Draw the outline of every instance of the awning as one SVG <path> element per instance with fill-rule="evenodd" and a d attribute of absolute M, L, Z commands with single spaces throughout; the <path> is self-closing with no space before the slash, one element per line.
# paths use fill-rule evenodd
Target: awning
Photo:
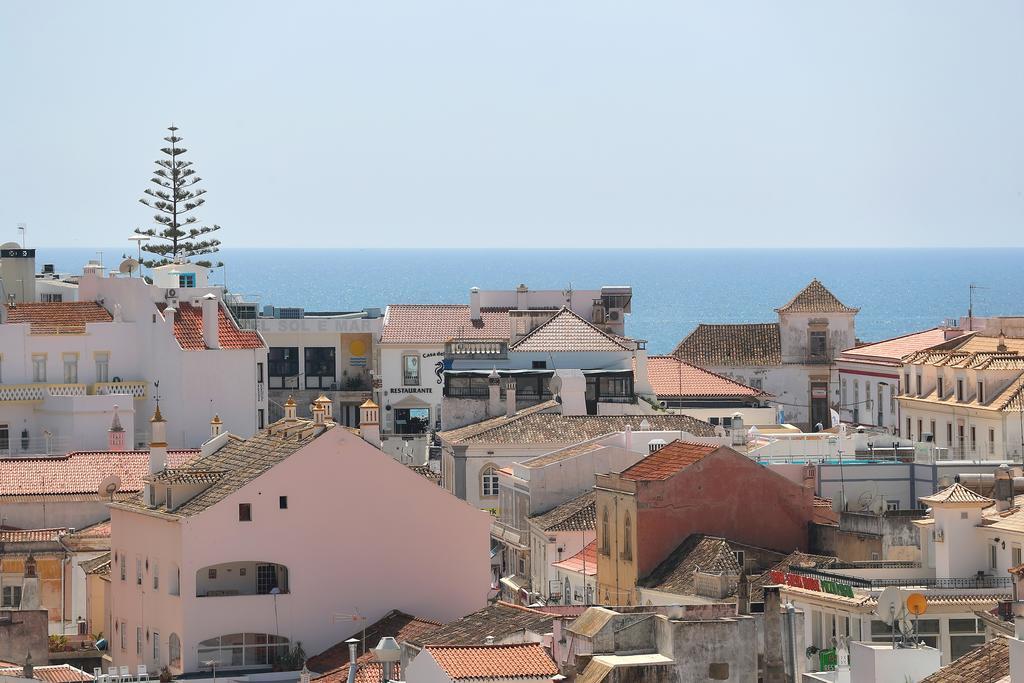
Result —
<path fill-rule="evenodd" d="M 529 585 L 529 579 L 512 575 L 510 576 L 501 578 L 500 583 L 517 594 L 521 591 L 526 592 Z"/>

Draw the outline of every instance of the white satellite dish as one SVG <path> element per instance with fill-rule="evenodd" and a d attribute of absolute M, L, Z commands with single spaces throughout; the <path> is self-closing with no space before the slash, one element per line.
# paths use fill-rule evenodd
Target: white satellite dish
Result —
<path fill-rule="evenodd" d="M 890 586 L 885 588 L 879 596 L 875 612 L 877 616 L 884 620 L 888 625 L 892 625 L 896 621 L 900 619 L 904 610 L 904 599 L 901 589 L 895 586 Z"/>
<path fill-rule="evenodd" d="M 0 249 L 19 249 L 23 247 L 20 244 L 16 242 L 7 242 L 0 245 Z"/>
<path fill-rule="evenodd" d="M 111 500 L 121 484 L 121 479 L 116 475 L 109 475 L 100 482 L 98 489 L 98 492 L 100 496 Z"/>
<path fill-rule="evenodd" d="M 120 264 L 118 270 L 121 273 L 131 275 L 138 270 L 140 264 L 136 259 L 130 258 L 125 258 Z"/>
<path fill-rule="evenodd" d="M 887 508 L 887 504 L 885 500 L 879 497 L 874 499 L 871 506 L 871 511 L 877 516 L 883 515 Z"/>

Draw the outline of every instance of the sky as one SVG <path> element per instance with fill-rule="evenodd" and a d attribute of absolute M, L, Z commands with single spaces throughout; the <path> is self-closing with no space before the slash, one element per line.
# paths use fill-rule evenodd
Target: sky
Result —
<path fill-rule="evenodd" d="M 245 2 L 44 2 L 14 0 L 0 3 L 0 131 L 0 242 L 17 238 L 16 224 L 27 223 L 29 246 L 127 246 L 133 228 L 151 226 L 151 211 L 139 203 L 169 124 L 176 124 L 208 194 L 198 218 L 221 226 L 220 240 L 232 247 L 641 247 L 1024 246 L 1024 4 L 1012 0 L 958 1 L 682 0 L 436 0 Z"/>

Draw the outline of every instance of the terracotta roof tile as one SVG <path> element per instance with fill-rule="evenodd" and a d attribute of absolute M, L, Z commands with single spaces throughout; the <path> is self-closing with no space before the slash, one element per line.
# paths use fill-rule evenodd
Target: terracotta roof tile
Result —
<path fill-rule="evenodd" d="M 16 543 L 56 541 L 61 534 L 66 532 L 67 528 L 44 528 L 46 529 L 0 530 L 0 543 Z"/>
<path fill-rule="evenodd" d="M 52 334 L 85 333 L 86 323 L 109 322 L 113 320 L 112 315 L 96 301 L 80 301 L 78 302 L 22 303 L 7 307 L 6 314 L 8 323 L 30 323 L 30 334 Z"/>
<path fill-rule="evenodd" d="M 699 366 L 731 366 L 740 365 L 761 366 L 781 364 L 781 351 L 780 328 L 778 323 L 705 324 L 701 323 L 678 344 L 672 355 L 680 359 Z"/>
<path fill-rule="evenodd" d="M 807 286 L 796 295 L 784 306 L 775 310 L 779 312 L 792 313 L 856 313 L 859 309 L 850 307 L 845 305 L 817 279 L 813 279 Z"/>
<path fill-rule="evenodd" d="M 928 349 L 947 342 L 946 335 L 947 331 L 943 328 L 936 327 L 931 329 L 900 336 L 877 342 L 865 344 L 843 351 L 839 358 L 843 360 L 866 361 L 885 361 L 895 364 L 902 365 L 902 359 L 909 354 Z"/>
<path fill-rule="evenodd" d="M 750 580 L 749 585 L 749 595 L 752 602 L 763 602 L 764 594 L 763 589 L 765 585 L 771 585 L 770 575 L 772 571 L 778 571 L 787 572 L 791 567 L 802 568 L 826 568 L 838 562 L 838 558 L 831 556 L 809 554 L 798 551 L 794 551 L 764 573 Z"/>
<path fill-rule="evenodd" d="M 91 674 L 67 664 L 47 665 L 33 667 L 33 679 L 43 681 L 47 683 L 78 683 L 82 681 L 91 681 L 95 679 Z M 0 669 L 0 676 L 8 676 L 18 678 L 24 678 L 24 671 L 22 667 Z"/>
<path fill-rule="evenodd" d="M 597 540 L 595 539 L 573 556 L 559 562 L 553 563 L 551 566 L 567 571 L 583 574 L 586 576 L 595 576 L 597 573 Z"/>
<path fill-rule="evenodd" d="M 178 309 L 174 322 L 174 334 L 181 348 L 188 351 L 205 350 L 207 346 L 203 337 L 202 307 L 197 307 L 185 302 L 179 302 Z M 251 330 L 241 330 L 227 314 L 218 301 L 218 341 L 220 348 L 232 350 L 239 349 L 257 349 L 265 346 L 258 332 Z M 162 312 L 167 307 L 162 304 L 158 306 Z"/>
<path fill-rule="evenodd" d="M 94 558 L 78 563 L 84 573 L 98 575 L 109 575 L 111 563 L 111 553 L 107 552 Z"/>
<path fill-rule="evenodd" d="M 998 636 L 979 647 L 971 650 L 938 671 L 922 679 L 919 683 L 993 683 L 1004 677 L 1009 675 L 1010 660 L 1008 643 L 1004 637 Z"/>
<path fill-rule="evenodd" d="M 79 451 L 60 456 L 36 458 L 14 458 L 0 459 L 0 496 L 79 494 L 98 494 L 98 487 L 102 479 L 109 475 L 117 475 L 121 480 L 119 493 L 132 493 L 140 491 L 143 485 L 142 477 L 149 474 L 149 451 Z M 193 459 L 199 454 L 198 450 L 172 450 L 167 453 L 170 466 L 181 466 Z"/>
<path fill-rule="evenodd" d="M 649 380 L 658 398 L 694 398 L 709 397 L 766 398 L 770 395 L 763 391 L 740 383 L 672 356 L 651 356 L 648 360 L 648 370 Z"/>
<path fill-rule="evenodd" d="M 523 643 L 519 644 L 480 646 L 428 646 L 425 651 L 432 656 L 444 672 L 453 680 L 480 679 L 528 678 L 549 679 L 558 674 L 558 669 L 541 645 L 536 643 Z"/>
<path fill-rule="evenodd" d="M 481 321 L 470 320 L 470 307 L 466 305 L 428 305 L 400 304 L 387 306 L 380 343 L 385 344 L 442 344 L 452 338 L 467 339 L 508 340 L 510 336 L 509 308 L 481 308 Z"/>
<path fill-rule="evenodd" d="M 82 538 L 110 538 L 111 534 L 111 522 L 109 518 L 86 527 L 82 528 L 74 532 L 74 536 Z"/>
<path fill-rule="evenodd" d="M 592 530 L 596 528 L 596 517 L 595 494 L 591 491 L 541 514 L 530 518 L 530 522 L 534 524 L 543 531 L 577 531 Z"/>
<path fill-rule="evenodd" d="M 550 633 L 552 628 L 553 615 L 538 609 L 523 607 L 502 601 L 498 602 L 438 628 L 424 635 L 407 639 L 414 645 L 420 647 L 427 645 L 481 645 L 489 635 L 498 640 L 525 630 L 537 633 Z"/>
<path fill-rule="evenodd" d="M 694 573 L 698 570 L 739 575 L 741 571 L 734 552 L 725 539 L 716 537 L 695 534 L 690 536 L 681 544 L 645 578 L 637 583 L 643 587 L 683 595 L 694 594 Z"/>
<path fill-rule="evenodd" d="M 556 450 L 521 463 L 524 467 L 533 468 L 537 468 L 542 467 L 566 460 L 587 453 L 606 448 L 604 444 L 594 442 L 594 439 L 590 441 Z"/>
<path fill-rule="evenodd" d="M 701 460 L 708 455 L 722 448 L 723 446 L 694 443 L 676 440 L 654 452 L 622 472 L 622 478 L 637 481 L 652 481 L 668 479 L 689 466 Z"/>
<path fill-rule="evenodd" d="M 626 352 L 630 349 L 586 320 L 564 306 L 559 312 L 509 347 L 509 351 L 524 352 Z"/>
<path fill-rule="evenodd" d="M 977 505 L 983 507 L 991 506 L 995 501 L 979 494 L 967 488 L 958 482 L 930 496 L 925 496 L 919 497 L 919 500 L 930 505 L 942 504 L 955 505 Z"/>
<path fill-rule="evenodd" d="M 393 610 L 379 620 L 363 629 L 355 630 L 349 637 L 354 637 L 362 641 L 358 653 L 356 679 L 357 683 L 380 683 L 380 663 L 375 661 L 372 651 L 382 637 L 389 636 L 395 638 L 400 644 L 411 638 L 422 637 L 441 626 L 438 622 L 419 618 L 397 610 Z M 315 679 L 323 683 L 342 683 L 347 680 L 349 665 L 349 646 L 342 641 L 307 660 L 306 665 L 311 671 L 322 674 Z M 397 670 L 393 677 L 398 681 Z M 361 649 L 364 643 L 366 650 Z"/>
<path fill-rule="evenodd" d="M 540 411 L 556 409 L 558 405 L 553 400 L 518 412 L 512 417 L 502 416 L 438 434 L 441 439 L 452 444 L 491 443 L 524 444 L 574 444 L 610 433 L 624 431 L 627 425 L 637 430 L 641 422 L 647 421 L 651 431 L 681 431 L 693 436 L 708 437 L 715 435 L 714 428 L 709 424 L 689 416 L 663 413 L 643 415 L 564 416 L 559 413 L 546 413 Z"/>

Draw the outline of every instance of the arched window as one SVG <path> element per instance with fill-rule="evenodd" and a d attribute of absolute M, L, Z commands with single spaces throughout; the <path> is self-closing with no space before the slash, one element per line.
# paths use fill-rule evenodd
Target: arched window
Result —
<path fill-rule="evenodd" d="M 609 520 L 608 507 L 604 507 L 602 512 L 601 535 L 601 550 L 604 555 L 610 555 Z"/>
<path fill-rule="evenodd" d="M 622 556 L 624 560 L 632 560 L 632 531 L 631 518 L 628 512 L 625 514 L 624 525 L 624 535 Z"/>
<path fill-rule="evenodd" d="M 168 651 L 169 665 L 177 668 L 181 668 L 181 642 L 179 636 L 175 633 L 171 633 L 168 644 Z"/>
<path fill-rule="evenodd" d="M 480 483 L 481 491 L 481 497 L 494 497 L 498 496 L 499 489 L 497 468 L 493 465 L 487 465 L 481 471 Z"/>

